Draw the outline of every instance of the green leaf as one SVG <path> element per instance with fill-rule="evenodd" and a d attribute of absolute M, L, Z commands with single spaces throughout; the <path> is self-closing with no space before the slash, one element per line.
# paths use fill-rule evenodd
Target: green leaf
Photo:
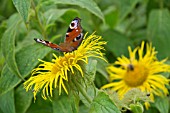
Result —
<path fill-rule="evenodd" d="M 27 22 L 28 14 L 30 6 L 30 0 L 12 0 L 14 5 L 16 8 L 18 12 L 19 12 L 23 19 L 25 23 Z"/>
<path fill-rule="evenodd" d="M 70 9 L 72 10 L 69 10 L 66 12 L 65 13 L 62 17 L 64 21 L 68 26 L 70 23 L 75 17 L 79 17 L 79 11 L 74 9 Z"/>
<path fill-rule="evenodd" d="M 168 10 L 166 9 L 162 9 L 164 10 L 154 10 L 150 13 L 149 18 L 148 26 L 147 31 L 147 38 L 152 42 L 159 54 L 158 53 L 158 58 L 162 59 L 167 57 L 170 56 L 169 48 L 170 40 L 170 20 L 169 22 L 170 18 L 170 15 Z"/>
<path fill-rule="evenodd" d="M 0 74 L 2 72 L 3 66 L 5 62 L 5 58 L 3 57 L 2 48 L 1 48 L 0 49 Z M 0 26 L 0 47 L 1 47 L 1 42 L 2 37 L 4 32 L 5 32 L 6 28 L 5 22 L 2 22 Z M 0 113 L 1 113 L 1 112 L 0 111 Z"/>
<path fill-rule="evenodd" d="M 19 51 L 16 54 L 16 61 L 18 65 L 19 70 L 21 73 L 23 77 L 24 77 L 28 76 L 33 68 L 39 63 L 38 59 L 41 59 L 45 57 L 51 50 L 50 48 L 43 47 L 42 45 L 36 44 L 34 45 L 30 45 L 23 48 Z M 13 88 L 21 82 L 21 79 L 20 79 L 13 74 L 9 69 L 7 66 L 3 66 L 5 67 L 3 68 L 0 80 L 0 95 L 4 94 L 5 93 Z"/>
<path fill-rule="evenodd" d="M 138 2 L 140 0 L 119 0 L 119 6 L 120 14 L 119 19 L 120 17 L 120 22 L 130 13 Z"/>
<path fill-rule="evenodd" d="M 123 55 L 121 54 L 125 55 L 128 55 L 128 46 L 131 46 L 133 49 L 132 42 L 130 42 L 128 38 L 124 35 L 116 31 L 112 30 L 109 30 L 104 33 L 106 34 L 102 34 L 105 36 L 103 36 L 106 41 L 107 41 L 107 45 L 106 46 L 110 52 L 111 51 L 115 56 L 118 56 L 116 57 Z"/>
<path fill-rule="evenodd" d="M 169 98 L 167 97 L 159 97 L 155 99 L 155 104 L 156 108 L 161 112 L 159 113 L 169 113 Z"/>
<path fill-rule="evenodd" d="M 52 0 L 55 2 L 53 3 L 60 4 L 64 4 L 73 5 L 77 5 L 81 7 L 81 8 L 85 8 L 86 9 L 92 13 L 97 16 L 104 21 L 104 17 L 103 14 L 100 9 L 97 5 L 93 0 Z"/>
<path fill-rule="evenodd" d="M 29 107 L 31 105 L 33 96 L 32 91 L 26 92 L 23 85 L 22 83 L 19 87 L 18 86 L 15 92 L 15 103 L 16 113 L 25 113 Z"/>
<path fill-rule="evenodd" d="M 78 95 L 73 92 L 69 92 L 68 96 L 66 93 L 61 95 L 58 95 L 58 94 L 57 90 L 56 92 L 55 96 L 56 95 L 53 100 L 52 102 L 53 112 L 56 113 L 78 113 L 79 99 Z"/>
<path fill-rule="evenodd" d="M 141 103 L 137 103 L 135 104 L 130 104 L 130 108 L 133 113 L 143 113 L 144 109 Z"/>
<path fill-rule="evenodd" d="M 17 26 L 20 19 L 17 15 L 14 15 L 13 17 L 12 15 L 9 21 L 10 23 L 10 20 L 14 20 L 13 23 L 14 24 L 10 24 L 12 25 L 8 27 L 8 28 L 3 35 L 1 42 L 2 50 L 2 52 L 6 61 L 6 62 L 9 67 L 10 71 L 11 71 L 20 78 L 23 79 L 19 71 L 16 63 L 15 54 L 15 41 Z"/>
<path fill-rule="evenodd" d="M 105 14 L 105 19 L 106 23 L 110 28 L 114 28 L 116 25 L 118 21 L 118 9 L 117 11 L 113 5 L 112 7 L 110 7 L 106 10 L 104 16 Z"/>
<path fill-rule="evenodd" d="M 69 10 L 71 9 L 50 9 L 48 10 L 44 13 L 44 17 L 46 18 L 47 22 L 46 23 L 47 25 L 52 22 L 56 21 L 57 19 L 63 15 Z"/>
<path fill-rule="evenodd" d="M 31 31 L 27 32 L 27 34 L 22 41 L 21 41 L 17 43 L 16 51 L 18 51 L 24 47 L 28 46 L 29 45 L 35 44 L 35 42 L 34 38 L 39 38 L 43 37 L 38 31 L 34 30 L 29 30 Z"/>
<path fill-rule="evenodd" d="M 14 98 L 14 92 L 15 91 L 11 90 L 9 91 L 3 95 L 0 96 L 0 108 L 3 112 L 4 113 L 15 113 L 15 109 Z"/>
<path fill-rule="evenodd" d="M 88 113 L 89 109 L 87 106 L 83 105 L 79 105 L 79 113 Z"/>
<path fill-rule="evenodd" d="M 86 68 L 86 74 L 87 76 L 90 80 L 90 82 L 94 81 L 95 76 L 96 72 L 96 70 L 97 60 L 92 59 L 92 58 L 87 59 L 89 60 L 88 63 L 85 68 Z"/>
<path fill-rule="evenodd" d="M 26 112 L 27 113 L 54 113 L 52 107 L 52 102 L 48 100 L 44 100 L 41 96 L 42 95 L 37 95 L 36 98 L 37 98 L 36 101 L 32 104 L 31 105 Z"/>
<path fill-rule="evenodd" d="M 107 95 L 103 92 L 99 92 L 98 94 L 94 99 L 91 105 L 90 112 L 88 113 L 121 113 L 115 105 L 111 100 L 108 95 Z"/>
<path fill-rule="evenodd" d="M 81 23 L 82 26 L 84 30 L 89 32 L 90 33 L 94 32 L 94 31 L 95 28 L 93 28 L 97 26 L 93 26 L 96 24 L 93 22 L 93 19 L 89 19 L 93 17 L 92 16 L 91 13 L 83 9 L 79 9 L 80 16 L 82 20 Z M 88 21 L 87 18 L 89 18 Z"/>

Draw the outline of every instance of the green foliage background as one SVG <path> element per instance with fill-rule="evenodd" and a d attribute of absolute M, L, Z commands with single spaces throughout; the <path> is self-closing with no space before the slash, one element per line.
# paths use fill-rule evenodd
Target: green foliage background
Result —
<path fill-rule="evenodd" d="M 61 54 L 60 53 L 35 43 L 34 38 L 39 38 L 46 39 L 53 42 L 58 43 L 61 41 L 61 37 L 64 37 L 69 24 L 73 18 L 78 17 L 82 18 L 82 26 L 85 32 L 93 33 L 95 30 L 97 35 L 101 35 L 107 42 L 106 49 L 106 59 L 108 59 L 109 63 L 113 63 L 117 58 L 123 54 L 128 56 L 128 52 L 127 47 L 130 46 L 133 48 L 139 45 L 142 40 L 152 42 L 158 52 L 158 59 L 169 58 L 170 54 L 170 0 L 2 0 L 0 6 L 0 38 L 1 42 L 0 53 L 0 70 L 1 74 L 0 79 L 0 113 L 57 113 L 68 113 L 75 112 L 84 113 L 88 112 L 95 113 L 105 113 L 109 112 L 116 113 L 120 112 L 106 94 L 102 92 L 98 93 L 94 100 L 90 106 L 83 104 L 84 102 L 79 98 L 75 98 L 74 94 L 70 93 L 69 96 L 65 95 L 53 97 L 55 101 L 43 100 L 39 94 L 36 101 L 34 104 L 32 92 L 26 92 L 23 88 L 22 80 L 27 79 L 30 75 L 31 70 L 37 66 L 39 62 L 37 59 L 52 59 L 52 54 L 50 53 Z M 88 73 L 95 73 L 95 85 L 99 88 L 107 82 L 107 75 L 105 68 L 107 64 L 104 62 L 99 60 L 98 62 L 92 61 L 93 66 L 97 68 Z M 147 113 L 169 113 L 169 97 L 164 97 L 162 98 L 156 98 L 156 102 L 152 104 L 150 109 L 143 111 Z M 170 75 L 164 75 L 168 77 Z"/>

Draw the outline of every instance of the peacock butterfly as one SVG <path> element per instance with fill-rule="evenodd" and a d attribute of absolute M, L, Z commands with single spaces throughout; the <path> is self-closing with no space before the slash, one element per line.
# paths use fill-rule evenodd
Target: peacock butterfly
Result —
<path fill-rule="evenodd" d="M 60 43 L 59 45 L 51 43 L 51 42 L 45 40 L 34 38 L 35 41 L 44 45 L 50 47 L 55 50 L 58 50 L 62 52 L 70 52 L 76 50 L 81 43 L 83 39 L 83 35 L 82 31 L 83 31 L 80 23 L 81 21 L 81 19 L 77 17 L 75 18 L 74 18 L 70 24 L 65 37 L 64 43 Z"/>

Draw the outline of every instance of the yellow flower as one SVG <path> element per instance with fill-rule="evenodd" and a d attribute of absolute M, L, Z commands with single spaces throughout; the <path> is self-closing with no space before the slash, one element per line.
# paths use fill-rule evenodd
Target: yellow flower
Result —
<path fill-rule="evenodd" d="M 146 44 L 146 51 L 144 51 L 144 42 L 142 42 L 141 47 L 138 47 L 136 48 L 132 51 L 130 47 L 128 48 L 129 52 L 129 60 L 127 57 L 123 56 L 118 58 L 118 59 L 115 63 L 115 65 L 111 65 L 107 67 L 107 70 L 110 76 L 110 79 L 111 83 L 105 85 L 101 88 L 110 88 L 113 90 L 117 91 L 120 98 L 122 98 L 126 92 L 133 88 L 138 88 L 142 90 L 144 92 L 150 93 L 150 98 L 153 102 L 154 100 L 154 94 L 158 96 L 168 95 L 168 90 L 165 86 L 165 85 L 169 85 L 169 79 L 166 78 L 160 73 L 165 72 L 170 72 L 170 66 L 166 64 L 165 63 L 166 60 L 158 61 L 156 57 L 157 52 L 156 52 L 154 47 L 153 49 L 151 44 Z M 147 104 L 146 107 L 150 107 L 148 103 L 144 103 Z"/>
<path fill-rule="evenodd" d="M 54 54 L 52 55 L 56 58 L 52 59 L 52 62 L 48 62 L 40 60 L 43 63 L 36 68 L 32 71 L 32 75 L 24 84 L 24 86 L 26 90 L 27 91 L 33 88 L 34 98 L 36 99 L 37 92 L 41 89 L 42 89 L 42 96 L 45 100 L 49 94 L 52 98 L 52 91 L 54 86 L 54 88 L 58 87 L 59 89 L 59 94 L 60 96 L 61 92 L 62 87 L 67 94 L 68 94 L 67 87 L 66 89 L 65 82 L 67 82 L 71 79 L 68 79 L 69 74 L 67 73 L 70 72 L 71 74 L 75 74 L 74 73 L 77 69 L 81 74 L 83 77 L 83 72 L 80 62 L 88 63 L 88 58 L 91 57 L 95 57 L 103 59 L 103 53 L 100 51 L 105 49 L 104 48 L 103 45 L 107 43 L 105 41 L 101 41 L 102 37 L 93 34 L 85 38 L 87 34 L 86 32 L 86 34 L 83 41 L 76 51 L 75 49 L 75 51 L 68 53 L 64 53 L 64 56 L 57 56 Z"/>

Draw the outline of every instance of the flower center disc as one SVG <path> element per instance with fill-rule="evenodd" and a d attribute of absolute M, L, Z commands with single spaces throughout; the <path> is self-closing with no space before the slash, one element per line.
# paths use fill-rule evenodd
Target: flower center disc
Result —
<path fill-rule="evenodd" d="M 124 76 L 124 80 L 127 85 L 131 87 L 136 87 L 141 85 L 146 81 L 148 74 L 149 73 L 147 68 L 143 65 L 139 64 L 141 65 L 135 65 L 134 64 L 133 69 L 127 69 L 127 71 Z"/>

